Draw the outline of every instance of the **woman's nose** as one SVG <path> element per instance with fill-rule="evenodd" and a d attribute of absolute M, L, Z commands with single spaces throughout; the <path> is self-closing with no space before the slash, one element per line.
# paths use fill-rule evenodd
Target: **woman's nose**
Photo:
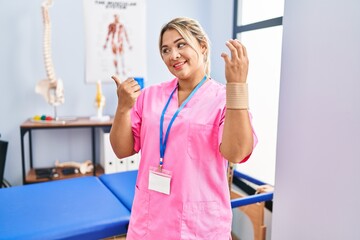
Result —
<path fill-rule="evenodd" d="M 173 50 L 171 53 L 171 58 L 175 60 L 179 58 L 180 58 L 180 52 L 177 50 Z"/>

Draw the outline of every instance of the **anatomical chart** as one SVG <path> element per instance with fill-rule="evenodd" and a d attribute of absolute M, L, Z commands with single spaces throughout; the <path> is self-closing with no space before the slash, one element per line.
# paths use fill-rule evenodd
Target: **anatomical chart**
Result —
<path fill-rule="evenodd" d="M 85 78 L 87 83 L 106 82 L 112 82 L 111 76 L 116 75 L 123 79 L 130 77 L 138 77 L 145 78 L 146 72 L 146 40 L 145 17 L 145 0 L 117 1 L 93 0 L 84 0 L 85 32 Z"/>

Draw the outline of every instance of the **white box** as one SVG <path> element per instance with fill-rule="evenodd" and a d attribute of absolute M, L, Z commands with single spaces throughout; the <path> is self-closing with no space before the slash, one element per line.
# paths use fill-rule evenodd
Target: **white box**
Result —
<path fill-rule="evenodd" d="M 126 158 L 118 159 L 115 154 L 110 143 L 110 133 L 104 132 L 104 130 L 101 130 L 100 137 L 100 163 L 103 168 L 105 173 L 111 173 L 120 172 L 139 169 L 138 168 L 140 159 L 140 154 L 135 154 Z"/>
<path fill-rule="evenodd" d="M 102 130 L 100 134 L 100 165 L 104 168 L 104 172 L 107 173 L 113 173 L 117 172 L 117 161 L 118 159 L 113 151 L 111 146 L 109 137 L 109 133 L 107 133 Z"/>
<path fill-rule="evenodd" d="M 124 159 L 116 159 L 116 168 L 117 170 L 115 171 L 120 172 L 127 171 L 128 169 L 128 165 L 127 160 L 123 158 Z"/>
<path fill-rule="evenodd" d="M 140 153 L 136 153 L 138 154 L 135 154 L 127 158 L 126 157 L 127 163 L 128 170 L 134 170 L 138 169 L 140 160 Z"/>

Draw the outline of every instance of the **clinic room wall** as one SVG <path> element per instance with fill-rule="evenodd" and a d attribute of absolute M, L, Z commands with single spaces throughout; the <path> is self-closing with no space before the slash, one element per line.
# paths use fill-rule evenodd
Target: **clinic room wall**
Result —
<path fill-rule="evenodd" d="M 53 114 L 53 108 L 45 102 L 42 97 L 34 92 L 35 84 L 46 77 L 43 60 L 42 43 L 43 29 L 41 13 L 41 0 L 26 1 L 22 0 L 0 1 L 0 28 L 2 32 L 0 42 L 0 127 L 1 139 L 9 141 L 9 146 L 5 171 L 5 177 L 13 186 L 22 184 L 21 176 L 20 125 L 24 120 L 37 114 Z M 90 116 L 95 114 L 95 109 L 93 104 L 96 88 L 94 84 L 86 84 L 84 77 L 85 50 L 84 45 L 84 22 L 82 8 L 83 0 L 53 0 L 54 4 L 50 11 L 53 31 L 52 36 L 52 53 L 56 74 L 64 81 L 65 97 L 65 103 L 58 108 L 58 116 Z M 224 82 L 223 62 L 220 56 L 221 52 L 225 50 L 225 41 L 232 36 L 232 11 L 233 1 L 199 0 L 170 1 L 164 0 L 146 1 L 147 63 L 147 75 L 146 84 L 150 85 L 171 79 L 171 77 L 159 56 L 158 45 L 158 36 L 161 26 L 167 21 L 174 17 L 181 16 L 188 16 L 198 19 L 208 33 L 212 43 L 212 75 L 215 79 Z M 37 131 L 33 133 L 34 159 L 36 166 L 41 167 L 53 165 L 56 159 L 63 161 L 84 161 L 91 158 L 90 139 L 90 131 L 83 129 L 78 129 L 74 131 L 67 130 L 57 131 Z M 103 84 L 103 91 L 107 104 L 104 110 L 104 114 L 114 115 L 117 99 L 113 84 Z M 60 151 L 54 156 L 54 145 L 58 144 Z"/>
<path fill-rule="evenodd" d="M 304 0 L 300 1 L 286 1 L 283 22 L 283 42 L 278 134 L 277 156 L 272 233 L 272 239 L 285 240 L 324 239 L 328 240 L 351 239 L 360 239 L 359 222 L 360 208 L 359 204 L 360 162 L 360 107 L 359 82 L 360 70 L 360 2 L 351 0 L 339 1 L 323 1 Z"/>

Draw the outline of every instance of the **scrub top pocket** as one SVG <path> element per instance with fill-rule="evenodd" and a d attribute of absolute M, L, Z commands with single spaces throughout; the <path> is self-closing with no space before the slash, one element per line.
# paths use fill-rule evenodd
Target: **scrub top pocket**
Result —
<path fill-rule="evenodd" d="M 190 202 L 184 203 L 183 210 L 181 226 L 181 239 L 184 240 L 196 239 L 197 240 L 208 240 L 218 233 L 221 228 L 219 220 L 220 220 L 220 211 L 219 204 L 214 201 L 202 201 L 200 202 Z"/>
<path fill-rule="evenodd" d="M 206 158 L 211 155 L 216 154 L 215 150 L 218 150 L 218 128 L 213 125 L 207 124 L 189 123 L 188 142 L 188 148 L 187 148 L 189 156 L 193 159 L 199 159 Z"/>

